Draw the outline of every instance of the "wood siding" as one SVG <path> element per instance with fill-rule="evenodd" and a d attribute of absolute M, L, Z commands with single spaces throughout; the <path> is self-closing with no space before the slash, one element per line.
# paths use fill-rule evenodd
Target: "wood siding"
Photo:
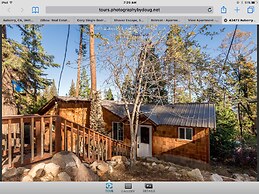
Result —
<path fill-rule="evenodd" d="M 155 130 L 153 132 L 153 136 L 152 140 L 153 144 L 152 149 L 153 147 L 153 155 L 169 154 L 177 156 L 181 156 L 190 158 L 207 162 L 209 162 L 209 156 L 210 158 L 209 149 L 209 129 L 207 128 L 193 128 L 193 139 L 192 141 L 188 140 L 183 140 L 178 138 L 178 127 L 176 126 L 157 126 Z"/>
<path fill-rule="evenodd" d="M 76 102 L 78 103 L 72 102 L 58 102 L 57 106 L 55 106 L 51 108 L 47 111 L 46 115 L 58 115 L 65 118 L 70 121 L 77 123 L 83 126 L 89 127 L 90 123 L 89 121 L 90 117 L 89 118 L 90 112 L 90 102 Z"/>
<path fill-rule="evenodd" d="M 181 156 L 203 161 L 208 162 L 210 157 L 209 148 L 210 145 L 209 140 L 209 128 L 193 128 L 193 141 L 178 139 L 178 126 L 172 126 L 162 125 L 156 126 L 146 118 L 141 118 L 140 123 L 144 125 L 152 125 L 152 154 L 153 156 L 165 154 L 169 154 L 175 156 Z M 56 114 L 61 116 L 68 120 L 79 124 L 84 126 L 89 127 L 90 102 L 59 102 L 57 108 L 53 107 L 45 114 L 55 115 Z M 108 136 L 112 138 L 112 122 L 120 122 L 122 119 L 118 116 L 105 108 L 103 108 L 103 113 L 106 131 L 108 131 Z M 124 143 L 130 147 L 130 130 L 129 123 L 125 120 L 123 124 L 124 128 Z M 46 130 L 46 134 L 48 133 Z"/>

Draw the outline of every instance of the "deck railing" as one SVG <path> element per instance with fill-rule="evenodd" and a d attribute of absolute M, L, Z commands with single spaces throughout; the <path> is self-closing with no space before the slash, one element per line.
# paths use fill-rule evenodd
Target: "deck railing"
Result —
<path fill-rule="evenodd" d="M 72 151 L 79 157 L 86 161 L 105 160 L 109 160 L 112 156 L 117 155 L 129 156 L 130 147 L 124 144 L 107 136 L 73 122 L 66 119 L 60 116 L 44 115 L 29 115 L 27 116 L 16 115 L 12 116 L 2 116 L 2 146 L 3 156 L 8 162 L 8 166 L 18 166 L 36 162 L 49 158 L 59 151 Z"/>

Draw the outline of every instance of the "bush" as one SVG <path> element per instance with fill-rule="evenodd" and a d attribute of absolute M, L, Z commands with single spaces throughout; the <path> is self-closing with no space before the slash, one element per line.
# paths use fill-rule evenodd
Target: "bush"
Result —
<path fill-rule="evenodd" d="M 240 166 L 253 167 L 251 168 L 256 169 L 257 165 L 257 152 L 256 147 L 245 146 L 239 147 L 235 150 L 234 157 L 235 164 L 239 165 Z"/>
<path fill-rule="evenodd" d="M 217 129 L 213 131 L 211 131 L 210 136 L 211 157 L 216 159 L 220 161 L 225 161 L 229 159 L 232 159 L 235 152 L 237 146 L 237 142 L 236 142 L 238 134 L 236 129 L 237 123 L 236 115 L 234 113 L 231 108 L 232 107 L 224 107 L 220 105 L 217 108 L 217 113 L 216 111 L 217 116 L 216 123 Z"/>

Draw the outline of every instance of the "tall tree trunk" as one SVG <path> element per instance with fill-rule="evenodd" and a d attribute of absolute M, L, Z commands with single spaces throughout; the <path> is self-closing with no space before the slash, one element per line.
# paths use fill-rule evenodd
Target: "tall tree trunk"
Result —
<path fill-rule="evenodd" d="M 76 97 L 80 96 L 79 95 L 80 85 L 80 72 L 82 59 L 83 51 L 83 36 L 84 28 L 81 24 L 80 27 L 80 40 L 79 45 L 78 58 L 77 65 L 78 63 L 77 70 L 77 76 L 76 91 Z"/>
<path fill-rule="evenodd" d="M 7 34 L 6 25 L 2 25 L 2 30 L 3 38 L 7 39 L 5 38 L 7 38 Z"/>
<path fill-rule="evenodd" d="M 135 135 L 134 130 L 134 126 L 132 123 L 130 126 L 131 140 L 130 155 L 130 163 L 131 167 L 135 165 L 137 152 L 137 142 L 135 137 L 134 139 Z"/>
<path fill-rule="evenodd" d="M 90 63 L 91 79 L 91 94 L 92 96 L 93 92 L 97 90 L 96 81 L 96 65 L 94 44 L 94 25 L 90 24 L 89 26 L 90 38 Z"/>

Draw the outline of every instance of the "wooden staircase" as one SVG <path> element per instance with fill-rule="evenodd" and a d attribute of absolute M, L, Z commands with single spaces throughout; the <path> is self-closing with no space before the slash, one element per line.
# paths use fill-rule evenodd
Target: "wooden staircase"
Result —
<path fill-rule="evenodd" d="M 73 152 L 84 161 L 91 162 L 97 160 L 101 160 L 105 161 L 111 159 L 112 156 L 117 155 L 122 155 L 128 157 L 130 153 L 130 147 L 121 142 L 99 133 L 95 131 L 68 120 L 60 116 L 46 115 L 29 115 L 25 116 L 21 115 L 13 115 L 11 116 L 3 116 L 2 119 L 2 165 L 8 165 L 8 167 L 16 166 L 22 166 L 38 162 L 52 157 L 56 153 L 62 151 L 69 151 Z"/>

